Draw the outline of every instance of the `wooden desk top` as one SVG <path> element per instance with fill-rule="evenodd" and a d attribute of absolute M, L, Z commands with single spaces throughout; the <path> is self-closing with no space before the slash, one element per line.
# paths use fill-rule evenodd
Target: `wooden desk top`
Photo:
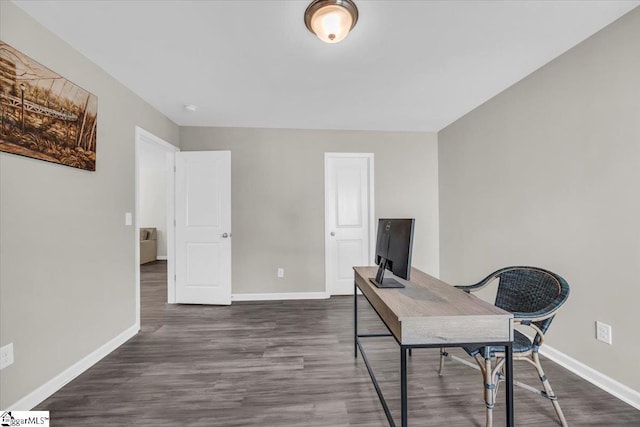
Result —
<path fill-rule="evenodd" d="M 368 280 L 376 275 L 377 267 L 354 267 L 356 284 L 366 297 L 399 342 L 404 345 L 417 344 L 439 344 L 484 343 L 513 341 L 512 314 L 474 296 L 466 293 L 419 270 L 412 268 L 410 282 L 397 278 L 406 288 L 379 289 Z"/>

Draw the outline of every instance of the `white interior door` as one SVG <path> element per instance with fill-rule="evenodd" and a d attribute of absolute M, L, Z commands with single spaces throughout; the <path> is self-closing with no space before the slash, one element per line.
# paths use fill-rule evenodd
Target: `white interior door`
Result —
<path fill-rule="evenodd" d="M 373 256 L 371 246 L 373 227 L 373 153 L 325 153 L 325 240 L 326 290 L 332 295 L 352 294 L 354 277 L 353 266 L 366 266 L 372 263 Z"/>
<path fill-rule="evenodd" d="M 176 302 L 194 304 L 216 304 L 227 305 L 231 303 L 231 230 L 230 163 L 231 157 L 229 151 L 205 151 L 201 152 L 184 152 L 176 153 L 175 164 L 176 168 L 175 191 L 175 215 L 176 225 L 175 242 Z"/>

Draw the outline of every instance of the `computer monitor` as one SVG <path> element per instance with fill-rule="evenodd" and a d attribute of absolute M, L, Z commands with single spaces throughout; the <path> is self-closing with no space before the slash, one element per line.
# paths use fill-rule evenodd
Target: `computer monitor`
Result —
<path fill-rule="evenodd" d="M 376 277 L 369 280 L 379 288 L 402 288 L 405 286 L 393 278 L 384 278 L 385 270 L 389 270 L 395 275 L 406 280 L 410 280 L 411 259 L 414 227 L 415 219 L 379 219 L 378 224 L 376 251 L 376 263 L 379 267 Z"/>

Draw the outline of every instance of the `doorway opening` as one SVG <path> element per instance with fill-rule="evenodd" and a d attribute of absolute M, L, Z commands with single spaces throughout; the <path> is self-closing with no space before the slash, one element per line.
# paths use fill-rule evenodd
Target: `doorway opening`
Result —
<path fill-rule="evenodd" d="M 141 328 L 141 262 L 148 262 L 147 266 L 156 263 L 153 267 L 162 278 L 163 283 L 166 274 L 166 300 L 169 304 L 174 302 L 173 297 L 175 264 L 173 247 L 174 237 L 174 182 L 173 178 L 174 154 L 180 150 L 171 144 L 137 126 L 135 132 L 135 253 L 136 311 L 136 324 Z"/>

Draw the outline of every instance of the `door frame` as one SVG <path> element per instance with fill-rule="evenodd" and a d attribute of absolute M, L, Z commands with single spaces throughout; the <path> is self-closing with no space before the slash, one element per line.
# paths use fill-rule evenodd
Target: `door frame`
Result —
<path fill-rule="evenodd" d="M 174 182 L 173 178 L 174 160 L 173 153 L 180 151 L 180 149 L 172 144 L 160 138 L 140 127 L 136 125 L 135 130 L 135 205 L 134 220 L 135 234 L 134 238 L 135 262 L 135 290 L 136 324 L 140 329 L 140 312 L 141 308 L 140 293 L 140 260 L 139 215 L 141 211 L 140 188 L 140 145 L 143 143 L 149 143 L 157 149 L 167 153 L 167 231 L 167 299 L 168 303 L 175 303 L 175 254 L 174 243 L 175 239 L 174 226 Z"/>
<path fill-rule="evenodd" d="M 332 295 L 329 283 L 329 276 L 328 272 L 329 260 L 328 248 L 331 240 L 329 234 L 330 232 L 328 206 L 327 200 L 328 192 L 328 169 L 329 159 L 334 158 L 364 158 L 368 159 L 368 176 L 369 186 L 368 190 L 369 234 L 369 248 L 368 259 L 370 264 L 373 264 L 373 257 L 375 249 L 374 237 L 375 227 L 375 195 L 374 174 L 375 170 L 374 165 L 374 153 L 338 152 L 324 152 L 324 200 L 325 210 L 324 214 L 325 224 L 324 231 L 325 236 L 324 240 L 325 244 L 325 292 L 328 297 Z"/>

